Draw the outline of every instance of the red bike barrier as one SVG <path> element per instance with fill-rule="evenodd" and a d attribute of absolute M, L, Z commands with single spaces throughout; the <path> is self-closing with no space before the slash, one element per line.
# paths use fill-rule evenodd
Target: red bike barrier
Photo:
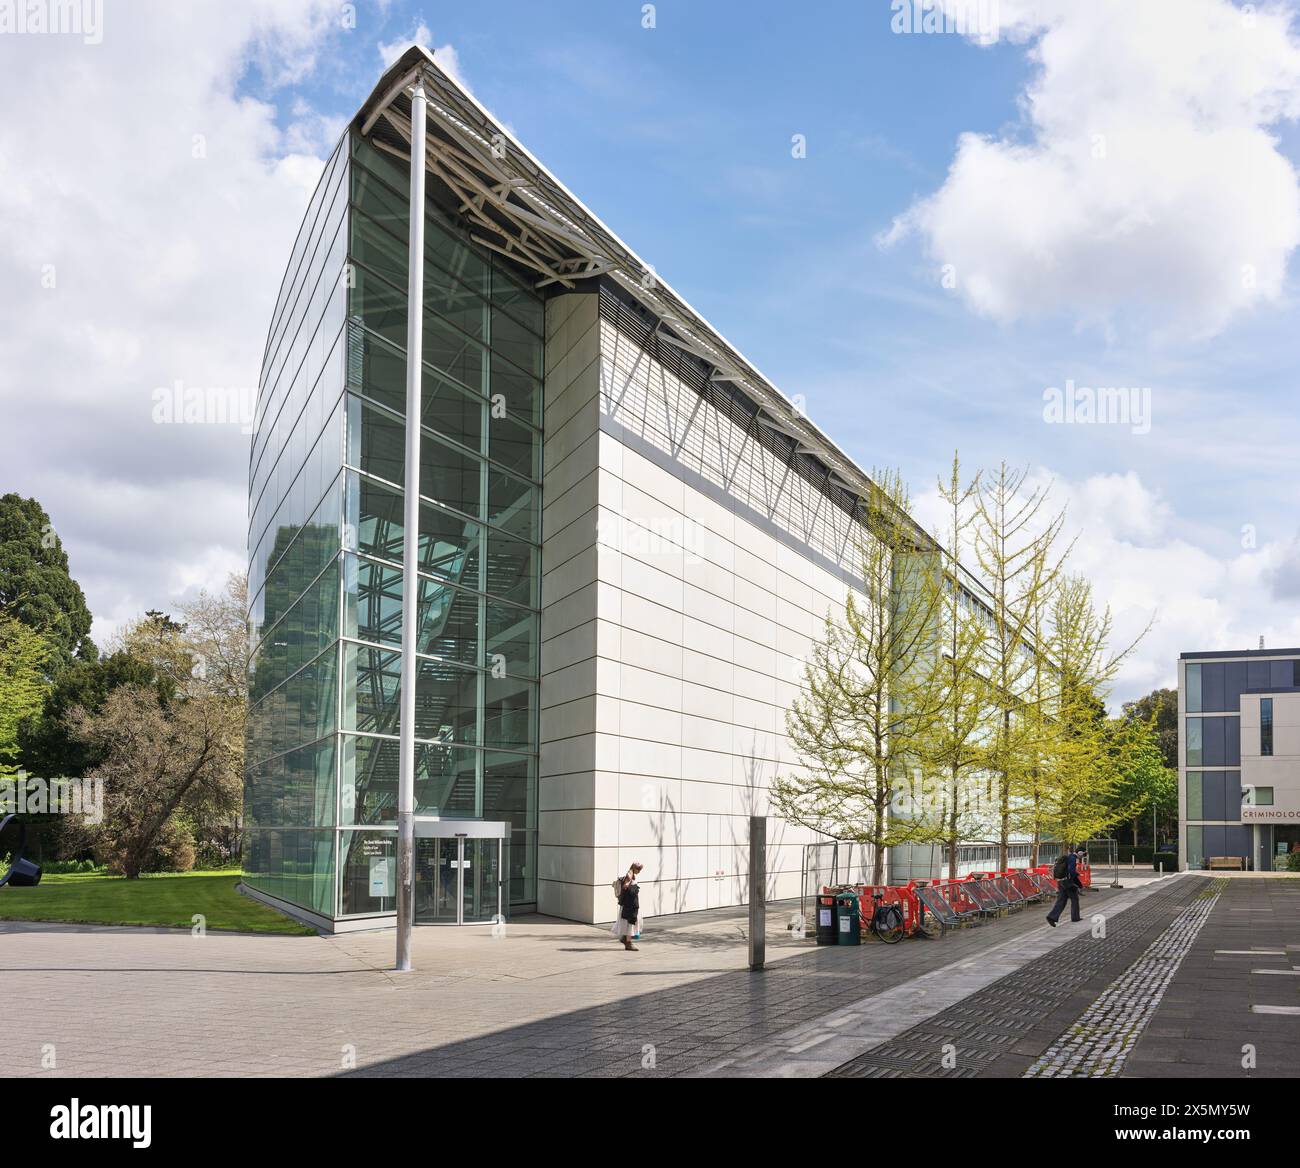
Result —
<path fill-rule="evenodd" d="M 920 916 L 920 903 L 913 886 L 876 886 L 864 885 L 859 887 L 860 914 L 864 923 L 864 928 L 869 926 L 878 904 L 897 904 L 902 912 L 905 931 L 907 935 L 913 934 L 919 926 Z M 879 902 L 875 902 L 874 895 L 877 891 L 882 894 Z"/>

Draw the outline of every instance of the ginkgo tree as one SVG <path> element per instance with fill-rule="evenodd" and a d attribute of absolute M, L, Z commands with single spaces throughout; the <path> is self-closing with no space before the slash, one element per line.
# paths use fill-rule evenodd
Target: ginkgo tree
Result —
<path fill-rule="evenodd" d="M 857 540 L 857 580 L 840 610 L 831 610 L 806 662 L 802 687 L 787 714 L 787 733 L 804 767 L 801 773 L 776 779 L 770 792 L 773 811 L 785 819 L 833 838 L 869 845 L 873 856 L 873 883 L 882 883 L 887 847 L 934 840 L 934 824 L 924 816 L 897 813 L 900 806 L 922 803 L 919 763 L 944 707 L 932 666 L 944 603 L 944 574 L 934 546 L 910 518 L 908 491 L 896 471 L 875 474 Z"/>

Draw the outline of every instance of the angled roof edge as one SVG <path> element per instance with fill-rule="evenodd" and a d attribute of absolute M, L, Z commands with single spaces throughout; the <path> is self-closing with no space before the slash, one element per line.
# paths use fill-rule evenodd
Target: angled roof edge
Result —
<path fill-rule="evenodd" d="M 797 432 L 810 452 L 823 457 L 829 469 L 849 479 L 859 478 L 863 487 L 871 485 L 871 478 L 735 347 L 518 140 L 478 100 L 438 66 L 433 53 L 419 45 L 412 45 L 387 69 L 353 121 L 358 128 L 370 125 L 383 108 L 400 96 L 415 74 L 423 69 L 430 74 L 438 87 L 467 107 L 524 161 L 534 177 L 545 181 L 545 187 L 537 193 L 544 199 L 561 196 L 557 209 L 566 220 L 590 233 L 624 270 L 610 272 L 649 311 L 672 328 L 683 327 L 695 336 L 686 338 L 706 342 L 706 352 L 695 354 L 727 371 L 728 367 L 741 375 L 735 380 L 755 394 L 758 404 L 773 413 L 774 420 Z M 642 282 L 646 273 L 653 273 L 653 285 L 648 289 Z"/>
<path fill-rule="evenodd" d="M 439 67 L 432 52 L 414 43 L 388 67 L 350 124 L 361 133 L 369 135 L 390 112 L 393 126 L 402 134 L 407 90 L 419 75 L 433 91 L 429 96 L 429 126 L 439 124 L 463 140 L 467 132 L 476 142 L 481 160 L 489 143 L 497 149 L 495 168 L 508 175 L 509 185 L 498 189 L 502 204 L 511 197 L 530 200 L 534 213 L 527 221 L 535 225 L 543 218 L 553 219 L 558 240 L 591 245 L 591 270 L 575 269 L 544 279 L 542 283 L 584 280 L 597 275 L 612 278 L 678 339 L 673 342 L 714 368 L 713 378 L 732 382 L 756 402 L 760 422 L 793 438 L 797 450 L 815 457 L 827 467 L 829 482 L 865 501 L 878 489 L 872 478 L 687 301 L 532 154 L 524 144 L 459 83 Z M 956 571 L 966 588 L 990 602 L 988 587 L 959 562 Z M 917 533 L 941 551 L 943 544 L 913 520 Z"/>

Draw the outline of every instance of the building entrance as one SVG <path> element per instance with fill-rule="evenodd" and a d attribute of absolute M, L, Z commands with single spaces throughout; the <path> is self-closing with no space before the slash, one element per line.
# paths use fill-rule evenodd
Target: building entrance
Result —
<path fill-rule="evenodd" d="M 509 910 L 504 893 L 504 873 L 508 871 L 509 824 L 489 821 L 444 819 L 415 817 L 414 894 L 414 924 L 463 924 L 490 923 Z"/>

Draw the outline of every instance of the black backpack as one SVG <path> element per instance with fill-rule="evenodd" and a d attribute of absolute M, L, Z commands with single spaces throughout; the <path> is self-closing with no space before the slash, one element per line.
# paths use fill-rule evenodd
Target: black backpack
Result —
<path fill-rule="evenodd" d="M 1059 881 L 1064 879 L 1069 875 L 1068 856 L 1064 854 L 1056 859 L 1053 868 L 1053 878 Z"/>

